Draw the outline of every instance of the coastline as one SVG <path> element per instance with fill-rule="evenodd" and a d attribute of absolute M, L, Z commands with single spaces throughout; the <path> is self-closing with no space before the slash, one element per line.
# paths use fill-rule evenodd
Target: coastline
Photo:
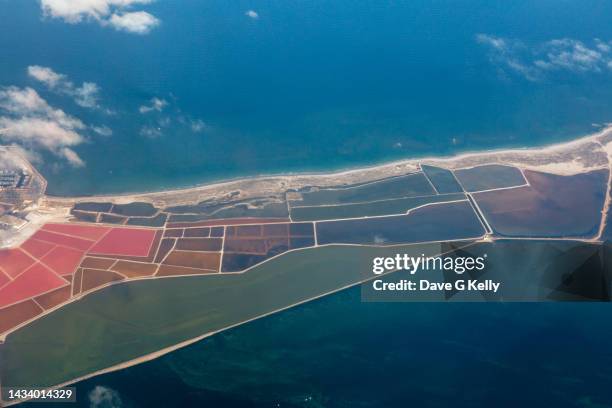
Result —
<path fill-rule="evenodd" d="M 297 189 L 309 186 L 317 186 L 324 187 L 367 182 L 417 171 L 421 163 L 435 165 L 452 169 L 467 168 L 492 163 L 515 165 L 527 169 L 563 175 L 576 174 L 609 166 L 602 146 L 612 140 L 612 124 L 608 123 L 601 130 L 568 141 L 537 147 L 509 148 L 466 152 L 454 155 L 403 159 L 369 166 L 351 168 L 328 172 L 307 172 L 276 174 L 262 174 L 249 177 L 241 177 L 201 184 L 195 186 L 147 192 L 136 192 L 83 196 L 59 196 L 47 195 L 46 200 L 57 205 L 70 205 L 71 203 L 83 201 L 123 203 L 138 201 L 174 205 L 197 201 L 205 198 L 219 198 L 239 191 L 239 198 L 246 198 L 266 194 L 277 194 L 288 189 Z"/>
<path fill-rule="evenodd" d="M 133 202 L 147 202 L 159 208 L 184 205 L 191 205 L 204 201 L 227 202 L 265 197 L 272 199 L 284 200 L 286 192 L 311 187 L 320 188 L 339 187 L 346 185 L 366 183 L 419 171 L 420 165 L 424 164 L 447 168 L 452 170 L 490 164 L 512 165 L 525 170 L 531 170 L 563 175 L 571 175 L 609 168 L 612 155 L 612 123 L 598 131 L 569 141 L 536 148 L 527 148 L 499 149 L 469 152 L 448 156 L 434 156 L 404 159 L 371 166 L 347 169 L 326 173 L 319 172 L 282 174 L 278 175 L 260 175 L 227 180 L 185 188 L 177 188 L 152 192 L 109 195 L 63 197 L 44 194 L 30 209 L 29 224 L 15 234 L 0 240 L 0 247 L 14 246 L 24 241 L 41 225 L 48 222 L 70 222 L 70 210 L 77 202 L 110 202 L 116 204 L 127 204 Z"/>
<path fill-rule="evenodd" d="M 264 193 L 284 193 L 287 189 L 310 185 L 321 186 L 333 185 L 337 186 L 346 183 L 367 182 L 418 170 L 421 163 L 437 165 L 451 169 L 467 168 L 491 163 L 516 165 L 521 168 L 554 170 L 560 174 L 576 174 L 601 168 L 609 168 L 609 157 L 612 153 L 612 125 L 595 133 L 567 142 L 550 145 L 543 148 L 502 149 L 479 152 L 471 152 L 445 157 L 431 157 L 419 159 L 409 159 L 362 168 L 345 170 L 327 174 L 305 174 L 274 176 L 264 176 L 245 178 L 184 189 L 169 190 L 152 193 L 74 198 L 48 197 L 43 198 L 41 209 L 66 209 L 67 204 L 81 199 L 89 201 L 101 200 L 117 202 L 142 200 L 156 203 L 163 202 L 167 205 L 178 200 L 196 200 L 204 196 L 209 199 L 238 190 L 241 198 L 262 194 L 261 186 L 266 189 Z M 103 373 L 113 371 L 153 359 L 218 332 L 212 331 L 195 338 L 138 358 L 92 373 L 76 380 L 85 379 Z M 286 308 L 326 295 L 326 293 L 288 306 Z M 607 199 L 603 213 L 607 213 L 610 199 Z M 250 320 L 235 324 L 240 325 Z"/>

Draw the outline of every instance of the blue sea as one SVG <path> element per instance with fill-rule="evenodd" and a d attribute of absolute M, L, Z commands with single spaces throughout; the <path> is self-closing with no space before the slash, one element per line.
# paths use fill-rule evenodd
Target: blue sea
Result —
<path fill-rule="evenodd" d="M 519 407 L 602 408 L 611 406 L 612 353 L 609 346 L 611 331 L 608 321 L 612 312 L 607 304 L 534 303 L 530 304 L 472 303 L 362 303 L 358 286 L 219 334 L 150 362 L 81 382 L 77 386 L 78 407 L 109 408 L 181 407 L 274 408 L 331 408 L 480 407 L 513 408 Z"/>
<path fill-rule="evenodd" d="M 0 0 L 0 86 L 34 87 L 50 104 L 83 121 L 89 128 L 79 131 L 87 140 L 73 148 L 87 165 L 75 168 L 43 149 L 34 149 L 42 158 L 38 165 L 49 180 L 49 194 L 76 195 L 160 190 L 251 175 L 348 168 L 398 159 L 513 146 L 533 146 L 570 139 L 597 129 L 596 125 L 612 121 L 612 70 L 550 69 L 537 80 L 531 80 L 512 68 L 493 54 L 490 46 L 477 39 L 480 34 L 506 39 L 525 64 L 547 56 L 542 44 L 555 39 L 573 39 L 595 50 L 595 40 L 612 41 L 612 4 L 605 1 L 518 0 L 514 2 L 430 0 L 395 1 L 161 0 L 139 7 L 157 17 L 162 23 L 146 35 L 130 34 L 90 21 L 72 24 L 42 15 L 38 0 Z M 29 65 L 49 67 L 75 83 L 94 82 L 100 87 L 98 110 L 79 107 L 68 97 L 51 92 L 26 74 Z M 155 97 L 168 102 L 163 110 L 140 114 L 139 109 Z M 94 126 L 111 128 L 113 136 L 100 136 L 91 130 Z M 247 10 L 257 11 L 257 20 L 244 15 Z"/>
<path fill-rule="evenodd" d="M 605 46 L 612 38 L 612 3 L 602 0 L 414 0 L 408 1 L 159 0 L 141 7 L 161 20 L 161 24 L 146 35 L 127 34 L 89 20 L 74 24 L 42 16 L 38 0 L 0 0 L 0 86 L 32 87 L 53 106 L 83 121 L 85 142 L 73 147 L 86 166 L 72 167 L 54 153 L 34 147 L 40 169 L 48 179 L 50 195 L 78 195 L 160 190 L 252 175 L 349 168 L 400 159 L 506 147 L 536 146 L 567 140 L 596 130 L 604 123 L 612 121 L 612 71 L 606 68 Z M 140 366 L 94 378 L 77 385 L 81 407 L 506 407 L 535 406 L 600 408 L 612 406 L 609 306 L 604 304 L 361 304 L 358 289 L 351 289 L 229 331 Z M 28 65 L 48 66 L 77 85 L 91 81 L 101 87 L 97 109 L 79 107 L 71 98 L 43 87 L 26 74 Z M 576 51 L 575 40 L 602 56 L 598 63 L 554 49 L 559 39 Z M 141 113 L 138 107 L 150 105 L 152 97 L 166 101 L 162 109 Z M 112 136 L 95 134 L 93 126 L 112 129 Z M 491 39 L 504 39 L 504 52 L 494 49 Z M 247 10 L 257 11 L 257 19 L 245 15 Z"/>

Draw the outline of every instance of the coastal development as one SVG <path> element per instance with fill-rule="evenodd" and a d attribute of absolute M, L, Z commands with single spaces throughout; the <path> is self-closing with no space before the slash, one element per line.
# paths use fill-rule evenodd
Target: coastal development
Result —
<path fill-rule="evenodd" d="M 258 177 L 175 191 L 115 196 L 65 198 L 44 195 L 46 182 L 18 152 L 7 147 L 0 151 L 0 294 L 0 380 L 3 385 L 53 387 L 150 359 L 225 329 L 363 282 L 371 258 L 408 250 L 431 255 L 483 245 L 498 249 L 514 241 L 531 241 L 539 245 L 549 242 L 582 244 L 596 247 L 606 240 L 610 197 L 612 129 L 571 142 L 540 149 L 477 153 L 448 158 L 425 158 L 330 174 Z"/>

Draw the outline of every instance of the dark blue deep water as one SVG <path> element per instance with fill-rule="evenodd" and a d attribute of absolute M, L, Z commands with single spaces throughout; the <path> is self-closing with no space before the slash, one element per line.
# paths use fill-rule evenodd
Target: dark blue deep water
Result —
<path fill-rule="evenodd" d="M 532 146 L 565 140 L 594 130 L 593 125 L 612 121 L 612 72 L 603 61 L 597 69 L 553 68 L 533 80 L 506 65 L 515 59 L 528 66 L 548 55 L 543 43 L 556 39 L 572 39 L 594 50 L 597 40 L 612 41 L 612 3 L 605 1 L 563 1 L 543 0 L 491 1 L 413 0 L 409 1 L 281 0 L 158 0 L 141 8 L 161 19 L 161 25 L 146 35 L 126 34 L 93 22 L 74 24 L 42 17 L 38 0 L 0 0 L 0 86 L 32 86 L 53 105 L 82 120 L 89 128 L 81 131 L 88 141 L 73 148 L 87 164 L 82 168 L 72 168 L 52 154 L 44 153 L 40 167 L 50 182 L 50 194 L 85 194 L 153 190 L 257 174 L 346 168 L 404 158 L 513 146 Z M 27 76 L 26 67 L 34 64 L 52 68 L 78 85 L 87 80 L 100 86 L 99 110 L 83 109 L 67 97 L 50 92 Z M 490 47 L 477 41 L 478 33 L 503 38 L 511 44 L 512 54 L 496 61 Z M 169 102 L 163 112 L 138 113 L 138 108 L 155 96 Z M 108 126 L 114 135 L 100 136 L 91 131 L 91 126 Z M 257 21 L 244 15 L 251 8 L 259 14 Z M 192 132 L 191 123 L 204 123 L 200 132 Z M 157 130 L 141 135 L 142 127 Z"/>
<path fill-rule="evenodd" d="M 513 1 L 469 0 L 354 1 L 338 0 L 160 0 L 143 7 L 163 22 L 147 36 L 131 35 L 92 23 L 71 24 L 43 18 L 36 0 L 0 0 L 0 86 L 34 87 L 49 103 L 86 122 L 85 142 L 73 148 L 87 165 L 74 169 L 53 154 L 35 148 L 51 194 L 74 195 L 153 190 L 266 173 L 330 170 L 398 159 L 513 146 L 533 146 L 566 140 L 592 131 L 601 123 L 612 121 L 612 69 L 555 68 L 531 78 L 507 65 L 516 58 L 527 67 L 548 54 L 543 44 L 555 39 L 573 39 L 595 49 L 596 40 L 612 41 L 612 2 L 601 0 L 517 0 Z M 352 289 L 225 332 L 154 361 L 77 384 L 81 407 L 514 407 L 612 407 L 611 309 L 605 304 L 361 304 L 358 288 Z M 71 99 L 45 89 L 27 76 L 27 65 L 49 66 L 77 83 L 93 81 L 101 88 L 98 110 L 79 107 Z M 490 48 L 476 40 L 479 33 L 511 40 L 512 53 L 494 58 Z M 155 96 L 169 102 L 161 112 L 139 113 L 138 108 Z M 114 134 L 103 137 L 92 132 L 92 126 L 107 126 Z M 250 8 L 260 15 L 256 21 L 244 15 Z"/>
<path fill-rule="evenodd" d="M 102 400 L 96 407 L 405 407 L 607 407 L 611 405 L 612 352 L 608 344 L 612 331 L 607 323 L 612 312 L 608 304 L 594 304 L 406 303 L 361 303 L 359 288 L 354 288 L 236 328 L 172 353 L 157 360 L 114 373 L 97 377 L 77 385 L 80 407 L 89 407 L 92 400 Z"/>

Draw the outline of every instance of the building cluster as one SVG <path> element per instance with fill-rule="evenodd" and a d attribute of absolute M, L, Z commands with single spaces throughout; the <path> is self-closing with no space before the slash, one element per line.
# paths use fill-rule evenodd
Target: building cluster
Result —
<path fill-rule="evenodd" d="M 27 224 L 27 220 L 11 214 L 2 214 L 0 217 L 0 230 L 20 229 Z"/>
<path fill-rule="evenodd" d="M 12 170 L 0 170 L 0 190 L 13 189 L 17 189 L 25 187 L 28 185 L 31 179 L 31 175 L 21 170 Z"/>

